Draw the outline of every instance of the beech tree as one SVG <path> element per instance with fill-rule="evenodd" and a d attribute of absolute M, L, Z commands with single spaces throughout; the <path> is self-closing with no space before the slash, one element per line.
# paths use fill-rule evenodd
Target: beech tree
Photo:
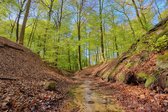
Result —
<path fill-rule="evenodd" d="M 31 4 L 31 0 L 28 0 L 27 2 L 25 15 L 24 16 L 23 22 L 20 34 L 19 41 L 18 43 L 22 45 L 24 44 L 24 40 L 25 32 L 26 25 L 28 18 L 30 8 Z"/>

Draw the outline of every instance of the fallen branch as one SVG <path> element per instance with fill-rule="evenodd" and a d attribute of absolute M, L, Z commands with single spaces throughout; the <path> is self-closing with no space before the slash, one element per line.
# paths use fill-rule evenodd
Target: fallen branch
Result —
<path fill-rule="evenodd" d="M 4 77 L 0 77 L 0 80 L 12 80 L 16 81 L 18 79 L 14 78 L 10 78 Z"/>

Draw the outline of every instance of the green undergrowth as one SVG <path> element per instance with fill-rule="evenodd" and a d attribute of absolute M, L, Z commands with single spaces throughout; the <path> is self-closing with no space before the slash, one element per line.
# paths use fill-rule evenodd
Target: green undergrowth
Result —
<path fill-rule="evenodd" d="M 165 35 L 164 35 L 159 38 L 157 40 L 155 44 L 155 47 L 157 51 L 164 50 L 168 47 L 168 37 Z"/>
<path fill-rule="evenodd" d="M 168 68 L 168 51 L 167 51 L 162 55 L 158 55 L 157 58 L 157 65 L 159 68 L 166 69 Z"/>
<path fill-rule="evenodd" d="M 156 58 L 160 61 L 168 61 L 168 50 L 167 53 L 166 51 L 164 55 L 160 55 Z"/>
<path fill-rule="evenodd" d="M 151 86 L 149 85 L 151 85 L 156 81 L 156 77 L 152 75 L 147 74 L 142 72 L 138 73 L 137 76 L 138 80 L 144 81 L 145 83 L 145 87 L 147 88 Z"/>

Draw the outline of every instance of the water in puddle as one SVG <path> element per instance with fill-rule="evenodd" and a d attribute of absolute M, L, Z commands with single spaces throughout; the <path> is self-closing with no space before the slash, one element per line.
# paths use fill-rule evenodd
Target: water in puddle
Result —
<path fill-rule="evenodd" d="M 91 88 L 91 81 L 87 80 L 85 80 L 84 83 L 79 86 L 73 90 L 74 96 L 74 102 L 78 105 L 80 109 L 79 112 L 124 112 L 119 108 L 120 107 L 116 105 L 110 96 L 105 95 L 97 93 L 95 88 Z"/>

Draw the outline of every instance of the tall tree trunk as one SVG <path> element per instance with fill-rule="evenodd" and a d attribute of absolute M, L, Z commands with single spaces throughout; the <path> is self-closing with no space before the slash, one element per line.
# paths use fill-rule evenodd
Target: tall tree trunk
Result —
<path fill-rule="evenodd" d="M 48 14 L 48 18 L 47 25 L 45 31 L 43 45 L 44 43 L 43 50 L 43 58 L 45 58 L 46 53 L 47 49 L 46 46 L 48 34 L 48 31 L 49 27 L 48 29 L 51 19 L 52 13 L 54 0 L 50 0 L 51 3 L 50 4 L 48 8 L 49 8 Z"/>
<path fill-rule="evenodd" d="M 133 5 L 135 9 L 137 17 L 143 29 L 147 31 L 147 30 L 144 24 L 143 23 L 142 18 L 141 20 L 140 14 L 138 10 L 138 8 L 135 2 L 135 0 L 132 0 Z"/>
<path fill-rule="evenodd" d="M 79 3 L 79 7 L 77 2 L 76 5 L 77 3 L 77 11 L 78 9 L 77 16 L 77 28 L 78 40 L 80 43 L 81 39 L 81 22 L 82 14 L 81 16 L 84 3 L 84 0 L 82 0 L 80 4 Z M 81 50 L 81 46 L 79 43 L 78 48 L 78 57 L 79 69 L 82 70 L 82 59 Z"/>
<path fill-rule="evenodd" d="M 26 10 L 23 22 L 20 34 L 19 40 L 19 44 L 23 45 L 24 41 L 24 37 L 26 25 L 28 18 L 30 8 L 31 2 L 31 0 L 28 0 L 26 7 Z"/>
<path fill-rule="evenodd" d="M 88 61 L 90 67 L 91 63 L 91 42 L 87 43 L 89 44 L 88 54 L 89 52 L 88 56 L 89 54 L 89 61 L 88 59 L 89 63 Z M 90 39 L 90 31 L 88 36 L 89 36 Z"/>
<path fill-rule="evenodd" d="M 70 47 L 68 43 L 68 58 L 69 66 L 69 70 L 72 70 L 71 63 L 71 56 Z"/>
<path fill-rule="evenodd" d="M 19 43 L 19 31 L 20 27 L 19 29 L 19 24 L 22 12 L 23 12 L 23 8 L 25 3 L 26 3 L 26 0 L 22 1 L 24 2 L 21 1 L 20 3 L 20 7 L 19 11 L 16 22 L 16 42 Z M 18 2 L 19 2 L 19 1 L 18 0 Z"/>
<path fill-rule="evenodd" d="M 116 55 L 118 58 L 119 54 L 119 50 L 118 52 L 119 48 L 118 50 L 117 39 L 117 38 L 118 37 L 114 36 L 114 40 L 116 52 Z"/>
<path fill-rule="evenodd" d="M 16 42 L 19 43 L 19 24 L 22 11 L 23 10 L 20 10 L 18 16 L 16 24 L 17 24 L 16 27 Z"/>
<path fill-rule="evenodd" d="M 32 41 L 34 36 L 35 31 L 36 31 L 38 19 L 39 17 L 39 16 L 38 14 L 36 18 L 35 18 L 33 26 L 28 40 L 27 47 L 31 48 Z"/>
<path fill-rule="evenodd" d="M 61 42 L 60 41 L 61 36 L 60 32 L 62 23 L 63 11 L 64 4 L 64 0 L 61 0 L 61 6 L 59 10 L 58 11 L 59 15 L 57 16 L 59 16 L 57 21 L 59 22 L 56 22 L 57 26 L 56 24 L 56 29 L 58 33 L 58 38 L 57 43 Z M 55 55 L 56 53 L 55 60 L 55 66 L 58 66 L 58 60 L 59 62 L 58 57 L 60 53 L 59 52 L 59 48 L 60 50 L 59 46 L 56 46 L 55 49 Z"/>
<path fill-rule="evenodd" d="M 81 55 L 81 45 L 78 45 L 78 54 L 79 58 L 78 56 L 79 66 L 80 71 L 82 68 Z M 81 30 L 80 21 L 77 29 L 78 29 L 78 40 L 80 43 L 81 39 Z"/>
<path fill-rule="evenodd" d="M 103 6 L 103 1 L 101 0 L 99 0 L 99 15 L 100 29 L 100 33 L 101 47 L 101 54 L 103 62 L 105 59 L 104 46 L 104 39 L 103 26 L 102 14 Z"/>

